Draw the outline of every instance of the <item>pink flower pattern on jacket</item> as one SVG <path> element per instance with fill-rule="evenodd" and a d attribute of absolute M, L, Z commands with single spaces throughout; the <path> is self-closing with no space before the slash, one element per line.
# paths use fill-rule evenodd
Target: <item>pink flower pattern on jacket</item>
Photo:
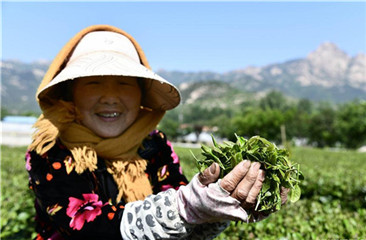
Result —
<path fill-rule="evenodd" d="M 31 170 L 31 163 L 30 162 L 31 158 L 29 150 L 26 152 L 25 160 L 26 158 L 26 170 L 29 171 Z"/>
<path fill-rule="evenodd" d="M 178 164 L 179 162 L 179 158 L 175 152 L 172 145 L 170 141 L 167 140 L 166 144 L 171 148 L 172 154 L 171 152 L 171 156 L 173 160 L 174 165 L 175 164 Z"/>
<path fill-rule="evenodd" d="M 78 230 L 82 229 L 83 225 L 84 225 L 85 221 L 89 222 L 93 221 L 96 217 L 102 213 L 101 208 L 109 203 L 103 205 L 102 201 L 98 201 L 98 194 L 82 194 L 83 199 L 73 198 L 75 197 L 69 197 L 69 202 L 68 207 L 66 212 L 68 216 L 72 218 L 70 222 L 70 227 L 74 229 Z"/>

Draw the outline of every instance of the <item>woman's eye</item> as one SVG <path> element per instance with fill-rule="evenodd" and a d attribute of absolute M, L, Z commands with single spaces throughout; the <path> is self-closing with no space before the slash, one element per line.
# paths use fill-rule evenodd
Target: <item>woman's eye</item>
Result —
<path fill-rule="evenodd" d="M 86 85 L 95 85 L 100 83 L 97 81 L 91 81 L 86 83 L 88 84 Z"/>

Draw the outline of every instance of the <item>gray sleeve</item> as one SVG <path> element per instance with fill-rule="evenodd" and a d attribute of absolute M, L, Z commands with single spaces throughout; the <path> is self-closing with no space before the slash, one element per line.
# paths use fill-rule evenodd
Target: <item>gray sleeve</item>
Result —
<path fill-rule="evenodd" d="M 173 189 L 171 189 L 156 195 L 151 195 L 142 201 L 137 201 L 126 204 L 121 221 L 120 229 L 123 239 L 176 239 L 205 240 L 212 239 L 224 230 L 230 222 L 208 223 L 196 225 L 186 223 L 179 215 L 177 204 L 177 192 Z"/>
<path fill-rule="evenodd" d="M 126 204 L 121 223 L 120 228 L 123 239 L 183 239 L 193 231 L 194 226 L 184 222 L 179 215 L 178 210 L 176 196 L 176 192 L 173 188 L 155 195 L 150 195 L 143 201 L 137 201 Z"/>

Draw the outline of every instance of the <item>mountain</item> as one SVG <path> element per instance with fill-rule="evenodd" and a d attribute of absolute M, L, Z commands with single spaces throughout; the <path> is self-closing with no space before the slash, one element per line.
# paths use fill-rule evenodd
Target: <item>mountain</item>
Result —
<path fill-rule="evenodd" d="M 286 95 L 293 98 L 305 98 L 316 101 L 324 100 L 339 103 L 359 98 L 366 100 L 366 54 L 359 54 L 351 57 L 332 43 L 326 42 L 302 59 L 295 59 L 280 63 L 276 63 L 260 67 L 249 66 L 245 68 L 222 73 L 210 72 L 189 72 L 158 70 L 158 74 L 169 80 L 180 88 L 183 98 L 183 103 L 199 102 L 204 106 L 223 106 L 229 104 L 239 104 L 244 102 L 249 98 L 256 98 L 273 89 L 281 91 Z M 16 61 L 1 61 L 2 83 L 1 88 L 2 106 L 11 112 L 16 113 L 31 111 L 39 112 L 38 106 L 34 99 L 35 92 L 50 63 L 46 61 L 27 63 Z"/>
<path fill-rule="evenodd" d="M 235 88 L 229 84 L 221 81 L 202 81 L 200 82 L 188 82 L 180 84 L 179 87 L 181 93 L 182 99 L 182 105 L 189 105 L 193 103 L 197 104 L 204 108 L 210 109 L 215 108 L 221 108 L 226 109 L 233 105 L 239 105 L 249 101 L 256 97 L 254 93 L 245 93 L 241 90 Z"/>
<path fill-rule="evenodd" d="M 251 66 L 241 69 L 221 74 L 210 72 L 196 72 L 160 71 L 157 73 L 169 79 L 178 85 L 182 83 L 214 80 L 228 82 L 232 87 L 251 92 L 266 92 L 273 89 L 278 90 L 289 96 L 297 98 L 305 98 L 318 101 L 323 100 L 334 102 L 342 102 L 351 100 L 357 98 L 366 99 L 366 54 L 361 54 L 351 57 L 341 50 L 334 43 L 326 42 L 321 45 L 314 51 L 308 54 L 305 58 L 292 60 L 281 63 L 276 63 L 261 67 L 255 67 Z"/>
<path fill-rule="evenodd" d="M 41 112 L 35 99 L 35 94 L 43 76 L 47 70 L 50 63 L 46 61 L 42 61 L 30 63 L 24 63 L 19 61 L 13 60 L 8 61 L 1 61 L 1 104 L 2 108 L 6 108 L 6 110 L 12 113 L 37 112 Z"/>

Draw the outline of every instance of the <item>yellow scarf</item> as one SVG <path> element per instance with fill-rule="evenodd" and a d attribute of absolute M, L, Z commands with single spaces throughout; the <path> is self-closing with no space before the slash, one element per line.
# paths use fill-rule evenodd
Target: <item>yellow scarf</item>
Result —
<path fill-rule="evenodd" d="M 112 175 L 118 187 L 119 192 L 116 201 L 120 201 L 122 198 L 127 202 L 141 200 L 152 193 L 152 189 L 149 181 L 145 173 L 147 162 L 138 155 L 137 151 L 144 138 L 154 129 L 165 113 L 164 111 L 149 111 L 141 109 L 139 115 L 135 121 L 124 133 L 117 137 L 113 138 L 104 139 L 94 134 L 91 130 L 76 122 L 78 114 L 71 102 L 59 101 L 41 116 L 35 125 L 38 130 L 33 136 L 33 141 L 29 149 L 36 150 L 39 155 L 47 152 L 55 143 L 58 136 L 64 145 L 70 150 L 73 156 L 75 167 L 75 171 L 80 174 L 86 171 L 94 171 L 97 167 L 97 156 L 104 158 L 108 172 Z"/>

